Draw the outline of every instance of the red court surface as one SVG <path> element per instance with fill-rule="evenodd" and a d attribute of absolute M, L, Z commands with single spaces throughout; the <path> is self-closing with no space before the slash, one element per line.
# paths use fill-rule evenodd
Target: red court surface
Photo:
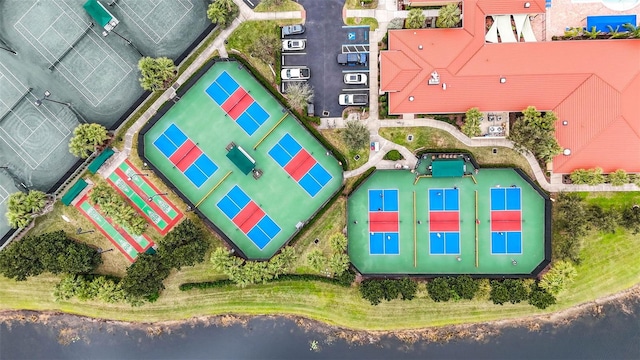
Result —
<path fill-rule="evenodd" d="M 174 165 L 177 165 L 192 149 L 196 146 L 193 142 L 192 140 L 188 139 L 187 140 L 183 145 L 179 147 L 176 151 L 169 159 Z"/>
<path fill-rule="evenodd" d="M 243 88 L 238 88 L 221 106 L 223 110 L 227 113 L 229 113 L 233 107 L 237 105 L 238 103 L 247 93 Z"/>
<path fill-rule="evenodd" d="M 176 166 L 179 170 L 183 172 L 187 170 L 188 167 L 192 165 L 195 161 L 202 153 L 202 151 L 196 146 L 194 146 L 181 160 L 180 159 L 176 165 Z"/>
<path fill-rule="evenodd" d="M 435 211 L 429 213 L 429 219 L 430 223 L 429 228 L 431 232 L 438 231 L 452 231 L 457 232 L 460 228 L 460 222 L 459 218 L 460 214 L 458 211 Z"/>
<path fill-rule="evenodd" d="M 371 232 L 398 232 L 399 226 L 398 222 L 370 222 L 369 227 Z"/>
<path fill-rule="evenodd" d="M 522 228 L 521 211 L 491 211 L 491 231 L 521 231 Z"/>
<path fill-rule="evenodd" d="M 236 225 L 237 227 L 241 227 L 241 225 L 245 223 L 251 216 L 251 215 L 259 209 L 258 205 L 253 201 L 250 201 L 233 219 L 233 221 Z"/>
<path fill-rule="evenodd" d="M 287 173 L 295 180 L 298 181 L 315 165 L 316 161 L 305 149 L 302 149 L 284 168 Z"/>
<path fill-rule="evenodd" d="M 254 102 L 253 98 L 247 93 L 245 93 L 245 96 L 233 107 L 231 109 L 228 113 L 229 113 L 229 116 L 235 120 Z"/>
<path fill-rule="evenodd" d="M 248 233 L 264 216 L 265 214 L 263 210 L 259 208 L 257 208 L 255 212 L 240 226 L 240 228 L 244 233 Z"/>

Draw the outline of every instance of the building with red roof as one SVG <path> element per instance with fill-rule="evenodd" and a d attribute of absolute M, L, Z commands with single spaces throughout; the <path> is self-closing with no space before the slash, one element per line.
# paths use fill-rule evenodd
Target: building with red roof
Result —
<path fill-rule="evenodd" d="M 519 112 L 529 106 L 534 106 L 540 111 L 554 111 L 558 117 L 556 137 L 565 154 L 555 157 L 553 164 L 555 173 L 568 173 L 579 168 L 601 167 L 607 173 L 621 168 L 629 172 L 640 172 L 640 40 L 634 39 L 489 43 L 485 39 L 487 16 L 544 13 L 544 1 L 484 0 L 465 0 L 463 4 L 463 27 L 448 29 L 390 30 L 388 34 L 388 50 L 380 52 L 380 89 L 388 94 L 389 114 L 411 114 L 462 113 L 475 106 L 484 112 Z M 433 80 L 435 71 L 437 81 Z"/>

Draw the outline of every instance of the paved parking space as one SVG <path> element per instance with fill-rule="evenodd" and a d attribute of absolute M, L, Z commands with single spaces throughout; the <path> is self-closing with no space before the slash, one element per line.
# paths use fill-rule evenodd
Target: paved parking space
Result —
<path fill-rule="evenodd" d="M 253 9 L 259 4 L 261 0 L 243 0 L 244 3 L 248 5 L 251 9 Z"/>
<path fill-rule="evenodd" d="M 316 115 L 323 117 L 340 117 L 344 107 L 338 104 L 338 97 L 341 92 L 347 92 L 368 93 L 368 86 L 358 85 L 345 85 L 343 81 L 344 72 L 363 72 L 368 74 L 368 66 L 342 66 L 337 63 L 337 55 L 343 51 L 343 45 L 352 45 L 344 51 L 358 51 L 363 48 L 359 45 L 369 45 L 369 27 L 347 27 L 342 21 L 342 9 L 345 1 L 337 0 L 299 0 L 298 2 L 305 7 L 307 18 L 305 25 L 306 29 L 304 34 L 293 36 L 286 38 L 304 38 L 308 40 L 305 51 L 294 54 L 287 53 L 283 58 L 283 66 L 307 66 L 311 72 L 309 83 L 314 89 L 314 102 Z"/>

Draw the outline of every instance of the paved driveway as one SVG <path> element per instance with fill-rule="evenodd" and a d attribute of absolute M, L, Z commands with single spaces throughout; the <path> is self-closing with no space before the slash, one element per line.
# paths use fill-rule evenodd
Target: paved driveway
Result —
<path fill-rule="evenodd" d="M 358 86 L 348 86 L 343 83 L 343 71 L 349 71 L 368 72 L 368 67 L 360 66 L 342 66 L 337 63 L 337 54 L 342 52 L 342 44 L 368 43 L 368 27 L 346 27 L 342 21 L 342 10 L 345 0 L 297 0 L 306 9 L 306 30 L 304 34 L 292 37 L 307 38 L 307 47 L 305 53 L 297 55 L 285 55 L 283 65 L 287 66 L 298 65 L 309 67 L 311 72 L 309 83 L 314 89 L 314 102 L 316 115 L 323 117 L 340 117 L 344 107 L 338 104 L 338 96 L 344 89 L 351 88 L 347 91 L 363 89 L 357 93 L 368 93 L 368 87 Z"/>

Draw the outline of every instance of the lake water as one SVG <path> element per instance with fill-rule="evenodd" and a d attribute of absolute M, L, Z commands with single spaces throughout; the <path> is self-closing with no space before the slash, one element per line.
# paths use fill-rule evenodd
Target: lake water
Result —
<path fill-rule="evenodd" d="M 443 344 L 423 342 L 408 345 L 395 338 L 385 337 L 374 343 L 354 344 L 326 335 L 326 332 L 310 331 L 300 327 L 292 320 L 281 318 L 254 318 L 245 323 L 226 326 L 185 325 L 154 337 L 147 336 L 146 331 L 106 326 L 102 323 L 89 323 L 77 331 L 81 339 L 66 345 L 60 344 L 61 326 L 30 323 L 0 324 L 0 359 L 229 359 L 455 359 L 465 357 L 479 359 L 640 359 L 640 304 L 636 301 L 624 307 L 605 305 L 601 316 L 585 315 L 564 326 L 544 325 L 536 331 L 531 331 L 526 328 L 503 328 L 499 335 L 487 337 L 483 342 L 471 340 L 455 340 Z M 314 352 L 310 345 L 315 339 L 320 347 Z"/>

